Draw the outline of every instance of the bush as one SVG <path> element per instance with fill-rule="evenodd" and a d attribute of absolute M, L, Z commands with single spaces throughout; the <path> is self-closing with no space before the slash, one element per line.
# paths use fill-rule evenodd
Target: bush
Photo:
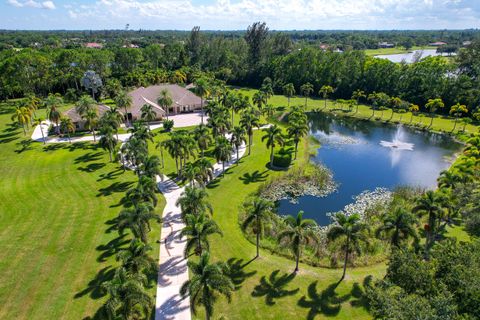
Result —
<path fill-rule="evenodd" d="M 172 130 L 174 126 L 174 121 L 172 120 L 166 119 L 163 121 L 163 125 L 164 131 L 168 132 Z"/>
<path fill-rule="evenodd" d="M 288 168 L 290 165 L 292 160 L 292 156 L 290 152 L 283 148 L 276 152 L 274 153 L 273 164 L 275 167 Z"/>

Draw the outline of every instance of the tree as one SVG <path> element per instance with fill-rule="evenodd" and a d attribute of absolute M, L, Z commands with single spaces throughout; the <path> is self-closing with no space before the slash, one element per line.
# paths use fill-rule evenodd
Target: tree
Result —
<path fill-rule="evenodd" d="M 46 139 L 43 129 L 42 124 L 44 121 L 44 119 L 42 118 L 36 118 L 34 121 L 34 125 L 37 126 L 39 126 L 39 128 L 41 132 L 43 143 L 46 144 Z"/>
<path fill-rule="evenodd" d="M 451 107 L 449 114 L 454 115 L 455 119 L 454 126 L 452 130 L 452 134 L 454 132 L 457 124 L 458 118 L 462 116 L 463 115 L 468 113 L 468 110 L 466 106 L 464 105 L 460 105 L 460 103 L 458 103 L 452 106 Z"/>
<path fill-rule="evenodd" d="M 169 110 L 172 104 L 173 104 L 173 100 L 170 95 L 169 91 L 167 89 L 163 89 L 162 91 L 161 89 L 160 95 L 157 101 L 158 103 L 164 110 L 165 111 L 167 120 L 168 120 L 169 112 Z"/>
<path fill-rule="evenodd" d="M 401 242 L 407 240 L 411 237 L 416 239 L 417 237 L 416 231 L 414 227 L 416 220 L 414 216 L 409 212 L 400 206 L 398 206 L 391 212 L 386 213 L 382 218 L 382 223 L 376 231 L 377 236 L 385 235 L 390 241 L 391 245 L 396 247 L 400 247 Z"/>
<path fill-rule="evenodd" d="M 401 106 L 403 102 L 400 98 L 396 97 L 392 97 L 391 99 L 390 97 L 390 104 L 392 109 L 392 113 L 390 118 L 389 120 L 390 122 L 393 118 L 395 110 L 396 110 Z"/>
<path fill-rule="evenodd" d="M 262 130 L 266 133 L 265 134 L 262 138 L 262 142 L 266 140 L 266 144 L 267 148 L 270 148 L 270 167 L 273 168 L 274 153 L 274 149 L 277 144 L 281 146 L 282 145 L 284 144 L 284 141 L 281 128 L 280 128 L 275 124 Z"/>
<path fill-rule="evenodd" d="M 187 41 L 186 47 L 190 57 L 190 65 L 195 65 L 200 62 L 200 57 L 203 39 L 200 31 L 200 27 L 198 26 L 194 26 L 191 31 L 189 37 Z"/>
<path fill-rule="evenodd" d="M 85 121 L 84 127 L 91 132 L 93 134 L 94 142 L 96 142 L 96 139 L 95 130 L 98 124 L 98 115 L 96 109 L 89 109 L 82 117 Z"/>
<path fill-rule="evenodd" d="M 462 131 L 465 132 L 466 128 L 467 125 L 472 123 L 473 122 L 471 118 L 466 118 L 468 117 L 462 119 L 463 127 Z"/>
<path fill-rule="evenodd" d="M 231 144 L 235 147 L 237 157 L 237 161 L 239 161 L 240 160 L 239 155 L 239 150 L 241 146 L 245 143 L 246 143 L 245 134 L 245 130 L 243 127 L 235 126 L 232 131 L 230 140 Z"/>
<path fill-rule="evenodd" d="M 80 97 L 80 99 L 76 102 L 75 107 L 76 112 L 82 117 L 86 115 L 89 111 L 94 110 L 95 110 L 96 106 L 96 102 L 91 97 L 87 95 L 84 95 Z"/>
<path fill-rule="evenodd" d="M 181 230 L 181 236 L 187 237 L 187 241 L 184 254 L 186 258 L 193 251 L 195 254 L 201 256 L 205 249 L 208 253 L 210 248 L 209 243 L 208 236 L 215 234 L 223 235 L 220 229 L 214 220 L 211 219 L 203 213 L 198 215 L 192 214 L 187 214 L 185 217 L 185 222 L 186 226 Z"/>
<path fill-rule="evenodd" d="M 249 138 L 248 145 L 248 153 L 250 156 L 251 152 L 251 147 L 253 140 L 253 131 L 254 127 L 259 127 L 259 119 L 258 115 L 253 108 L 249 108 L 243 111 L 240 121 L 240 125 L 245 129 L 247 133 Z"/>
<path fill-rule="evenodd" d="M 160 223 L 161 219 L 157 214 L 154 213 L 154 208 L 152 204 L 148 202 L 141 202 L 136 206 L 132 208 L 128 208 L 121 211 L 118 217 L 118 225 L 119 233 L 123 234 L 125 229 L 128 228 L 136 238 L 140 239 L 143 243 L 148 244 L 148 239 L 147 235 L 150 230 L 151 232 L 150 220 L 154 220 Z"/>
<path fill-rule="evenodd" d="M 266 98 L 266 104 L 268 104 L 268 99 L 273 96 L 274 92 L 273 91 L 273 86 L 271 78 L 267 77 L 263 80 L 260 90 L 261 91 L 265 94 Z"/>
<path fill-rule="evenodd" d="M 289 83 L 283 86 L 283 92 L 286 97 L 287 97 L 288 101 L 288 109 L 290 106 L 290 100 L 293 95 L 295 95 L 295 88 L 293 84 L 291 83 Z"/>
<path fill-rule="evenodd" d="M 207 80 L 203 78 L 199 78 L 196 82 L 196 87 L 195 89 L 198 96 L 200 96 L 201 100 L 201 122 L 203 125 L 204 112 L 203 107 L 204 109 L 204 99 L 207 98 L 210 94 L 210 90 L 209 85 Z"/>
<path fill-rule="evenodd" d="M 413 116 L 417 113 L 419 112 L 419 106 L 415 104 L 410 104 L 409 109 L 409 110 L 411 113 L 410 124 L 411 124 L 413 120 Z"/>
<path fill-rule="evenodd" d="M 132 97 L 124 90 L 120 90 L 114 100 L 115 103 L 118 108 L 123 108 L 124 112 L 125 124 L 128 125 L 128 108 L 130 108 L 132 104 Z"/>
<path fill-rule="evenodd" d="M 47 117 L 51 122 L 55 123 L 56 127 L 57 134 L 59 133 L 60 127 L 59 129 L 59 124 L 61 116 L 61 112 L 59 111 L 59 107 L 63 104 L 63 100 L 60 95 L 56 94 L 55 95 L 51 94 L 50 93 L 46 99 L 45 99 L 44 103 L 47 109 Z"/>
<path fill-rule="evenodd" d="M 13 120 L 11 121 L 16 121 L 22 126 L 24 133 L 25 136 L 26 134 L 26 127 L 28 128 L 29 123 L 31 118 L 31 112 L 28 108 L 24 107 L 16 107 L 15 111 L 11 118 Z"/>
<path fill-rule="evenodd" d="M 266 46 L 266 42 L 268 33 L 268 28 L 265 22 L 256 22 L 248 27 L 244 37 L 246 42 L 248 46 L 248 59 L 249 63 L 253 70 L 257 69 L 263 59 Z"/>
<path fill-rule="evenodd" d="M 248 208 L 247 215 L 242 225 L 242 227 L 244 230 L 251 226 L 256 236 L 256 258 L 260 257 L 259 256 L 260 237 L 263 235 L 263 231 L 265 226 L 265 223 L 268 219 L 270 214 L 273 207 L 273 203 L 264 199 L 257 197 L 249 204 Z"/>
<path fill-rule="evenodd" d="M 309 131 L 309 128 L 307 123 L 305 119 L 305 121 L 294 119 L 292 122 L 289 118 L 289 125 L 287 128 L 288 136 L 292 139 L 293 139 L 295 146 L 295 160 L 297 157 L 298 147 L 299 141 L 300 143 L 301 138 L 307 135 Z"/>
<path fill-rule="evenodd" d="M 359 89 L 358 89 L 354 91 L 351 98 L 356 101 L 356 110 L 355 114 L 358 113 L 359 103 L 360 99 L 365 99 L 366 97 L 366 96 L 365 92 Z"/>
<path fill-rule="evenodd" d="M 143 174 L 143 175 L 147 176 L 153 180 L 158 176 L 162 177 L 162 174 L 160 168 L 160 160 L 158 156 L 154 155 L 147 157 L 143 163 L 141 165 L 141 170 Z"/>
<path fill-rule="evenodd" d="M 63 134 L 65 134 L 66 133 L 69 141 L 71 144 L 71 139 L 70 134 L 74 132 L 75 132 L 75 126 L 70 118 L 66 117 L 62 117 L 60 120 L 60 129 Z"/>
<path fill-rule="evenodd" d="M 329 95 L 334 92 L 334 88 L 332 86 L 328 85 L 324 85 L 320 88 L 319 92 L 319 96 L 320 95 L 323 97 L 325 105 L 325 108 L 327 108 L 327 100 Z"/>
<path fill-rule="evenodd" d="M 301 93 L 304 95 L 305 99 L 305 108 L 307 108 L 307 105 L 308 97 L 313 93 L 314 89 L 313 85 L 311 83 L 307 82 L 308 83 L 304 83 L 300 88 Z"/>
<path fill-rule="evenodd" d="M 156 118 L 156 114 L 153 108 L 150 104 L 144 104 L 141 109 L 141 119 L 146 122 L 148 123 L 150 122 L 155 120 Z M 150 129 L 150 125 L 148 124 L 148 128 Z"/>
<path fill-rule="evenodd" d="M 206 319 L 208 320 L 212 317 L 217 294 L 221 294 L 227 297 L 230 302 L 231 292 L 235 289 L 230 277 L 227 276 L 228 268 L 226 264 L 221 262 L 210 263 L 210 256 L 208 252 L 204 252 L 201 256 L 199 262 L 197 263 L 192 260 L 188 261 L 188 267 L 192 274 L 192 277 L 183 284 L 180 290 L 180 293 L 182 297 L 190 296 L 192 309 L 195 315 L 197 305 L 201 304 L 205 307 L 206 315 Z"/>
<path fill-rule="evenodd" d="M 299 261 L 302 247 L 307 244 L 318 241 L 313 229 L 316 225 L 315 221 L 310 219 L 303 219 L 303 211 L 300 211 L 295 219 L 293 216 L 287 216 L 284 221 L 286 222 L 287 229 L 281 232 L 278 236 L 278 241 L 281 242 L 286 239 L 291 248 L 296 260 L 296 264 L 294 272 L 297 273 L 299 269 Z"/>
<path fill-rule="evenodd" d="M 444 108 L 444 104 L 442 100 L 443 99 L 437 98 L 435 99 L 428 99 L 428 101 L 425 107 L 430 112 L 431 116 L 431 120 L 430 124 L 428 128 L 430 128 L 433 124 L 434 113 L 437 109 L 442 108 Z"/>
<path fill-rule="evenodd" d="M 361 250 L 360 243 L 363 242 L 367 243 L 369 241 L 363 232 L 368 227 L 363 223 L 361 221 L 360 215 L 354 214 L 348 216 L 340 212 L 335 215 L 335 223 L 329 229 L 327 235 L 328 239 L 333 240 L 341 239 L 346 241 L 344 247 L 345 253 L 345 259 L 344 263 L 342 276 L 339 282 L 343 280 L 345 276 L 348 259 L 352 248 L 360 254 Z"/>
<path fill-rule="evenodd" d="M 216 139 L 215 147 L 213 152 L 215 157 L 217 161 L 222 163 L 222 175 L 224 175 L 225 171 L 225 163 L 231 160 L 232 154 L 232 148 L 230 143 L 226 137 L 221 136 Z"/>
<path fill-rule="evenodd" d="M 257 104 L 258 109 L 261 110 L 263 109 L 263 106 L 265 106 L 267 102 L 267 98 L 265 94 L 261 91 L 256 91 L 252 97 L 252 101 L 256 106 Z"/>
<path fill-rule="evenodd" d="M 199 158 L 194 164 L 197 170 L 197 175 L 195 179 L 199 184 L 203 188 L 209 181 L 213 179 L 214 176 L 213 171 L 214 170 L 213 166 L 209 160 L 205 158 Z"/>
<path fill-rule="evenodd" d="M 152 251 L 152 247 L 135 238 L 131 240 L 131 241 L 128 247 L 120 251 L 116 256 L 116 260 L 121 262 L 122 267 L 129 273 L 133 275 L 138 275 L 145 271 L 150 272 L 155 272 L 157 268 L 157 264 L 155 260 L 149 256 L 149 252 Z"/>
<path fill-rule="evenodd" d="M 113 162 L 113 158 L 112 156 L 116 146 L 117 142 L 117 141 L 114 136 L 114 131 L 112 127 L 108 126 L 102 126 L 100 130 L 100 133 L 101 137 L 99 141 L 99 145 L 105 150 L 109 151 L 110 162 Z"/>
<path fill-rule="evenodd" d="M 111 106 L 102 116 L 100 120 L 100 126 L 107 125 L 112 127 L 115 132 L 117 140 L 118 140 L 118 129 L 123 121 L 124 117 L 119 110 L 117 106 Z"/>
<path fill-rule="evenodd" d="M 107 292 L 108 298 L 105 303 L 105 307 L 108 317 L 112 319 L 134 319 L 149 318 L 150 311 L 153 307 L 155 303 L 149 292 L 145 289 L 146 277 L 142 274 L 136 274 L 128 272 L 123 268 L 121 267 L 116 269 L 113 279 L 102 284 L 102 288 Z"/>
<path fill-rule="evenodd" d="M 181 207 L 182 215 L 184 217 L 188 214 L 200 215 L 208 212 L 212 213 L 213 209 L 207 200 L 209 194 L 202 188 L 198 188 L 187 186 L 181 196 L 176 202 L 176 205 Z"/>
<path fill-rule="evenodd" d="M 195 140 L 197 141 L 198 147 L 201 151 L 201 156 L 203 159 L 204 155 L 204 151 L 208 148 L 212 141 L 212 138 L 210 134 L 209 130 L 206 125 L 202 124 L 201 124 L 195 128 L 193 133 L 194 135 Z"/>
<path fill-rule="evenodd" d="M 95 95 L 98 91 L 103 85 L 102 81 L 99 75 L 97 75 L 95 71 L 91 70 L 87 70 L 84 74 L 81 80 L 81 82 L 82 86 L 91 91 L 92 97 L 95 101 Z"/>

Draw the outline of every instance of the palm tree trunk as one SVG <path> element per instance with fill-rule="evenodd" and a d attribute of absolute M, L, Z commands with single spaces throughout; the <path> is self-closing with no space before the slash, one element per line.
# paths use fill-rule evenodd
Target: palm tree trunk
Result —
<path fill-rule="evenodd" d="M 345 259 L 344 263 L 342 276 L 340 280 L 341 282 L 345 277 L 346 273 L 346 269 L 349 255 L 349 251 L 350 237 L 347 237 L 347 242 L 346 246 Z"/>
<path fill-rule="evenodd" d="M 458 118 L 459 117 L 455 117 L 454 128 L 453 126 L 452 133 L 456 130 L 455 129 L 457 124 Z"/>
<path fill-rule="evenodd" d="M 204 119 L 203 114 L 204 116 L 203 111 L 203 97 L 201 97 L 201 121 L 202 125 L 204 122 L 203 117 Z"/>
<path fill-rule="evenodd" d="M 328 98 L 324 97 L 324 107 L 326 110 L 327 106 L 327 99 Z"/>
<path fill-rule="evenodd" d="M 44 144 L 46 144 L 46 140 L 44 134 L 43 129 L 41 125 L 41 123 L 39 124 L 42 137 L 43 143 Z"/>
<path fill-rule="evenodd" d="M 109 154 L 110 162 L 113 162 L 112 157 L 112 153 L 110 149 L 109 150 Z"/>
<path fill-rule="evenodd" d="M 431 120 L 430 124 L 428 128 L 430 128 L 433 124 L 433 113 L 431 116 Z"/>
<path fill-rule="evenodd" d="M 299 263 L 300 249 L 300 245 L 299 245 L 296 252 L 296 264 L 295 268 L 294 273 L 297 273 L 299 269 Z"/>
<path fill-rule="evenodd" d="M 180 176 L 179 168 L 178 163 L 178 157 L 175 157 L 176 168 L 177 174 L 178 179 Z"/>
<path fill-rule="evenodd" d="M 394 112 L 392 108 L 392 113 L 390 118 L 389 121 L 392 121 L 394 114 Z"/>
<path fill-rule="evenodd" d="M 260 221 L 258 215 L 257 215 L 256 219 L 257 224 L 256 237 L 256 258 L 260 257 L 259 256 L 259 248 L 260 232 Z"/>
<path fill-rule="evenodd" d="M 239 147 L 237 146 L 236 148 L 237 162 L 238 164 L 239 160 Z"/>
<path fill-rule="evenodd" d="M 249 140 L 248 155 L 252 154 L 251 153 L 252 138 L 252 134 L 249 134 Z"/>
<path fill-rule="evenodd" d="M 225 163 L 226 162 L 222 161 L 222 173 L 223 177 L 225 174 Z"/>
<path fill-rule="evenodd" d="M 295 150 L 294 159 L 298 159 L 297 158 L 298 145 L 299 141 L 296 141 L 295 144 Z"/>
<path fill-rule="evenodd" d="M 96 142 L 96 137 L 95 132 L 96 131 L 92 130 L 93 138 L 94 138 L 94 142 Z"/>
<path fill-rule="evenodd" d="M 288 108 L 290 108 L 290 97 L 288 97 Z"/>
<path fill-rule="evenodd" d="M 272 144 L 270 156 L 270 167 L 273 168 L 273 162 L 274 156 L 273 158 L 273 153 L 274 149 Z"/>
<path fill-rule="evenodd" d="M 413 121 L 413 113 L 412 111 L 411 118 L 409 123 L 410 125 Z"/>

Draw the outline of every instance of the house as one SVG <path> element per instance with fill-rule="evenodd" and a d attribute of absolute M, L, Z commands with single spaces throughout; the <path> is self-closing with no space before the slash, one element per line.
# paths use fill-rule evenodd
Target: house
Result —
<path fill-rule="evenodd" d="M 168 91 L 173 102 L 169 109 L 169 114 L 174 114 L 192 112 L 201 108 L 201 99 L 189 90 L 176 84 L 165 84 L 161 85 L 154 85 L 147 87 L 140 87 L 128 93 L 132 99 L 132 104 L 128 111 L 127 116 L 129 120 L 141 119 L 141 109 L 143 105 L 147 104 L 151 105 L 153 110 L 157 115 L 156 119 L 159 120 L 165 116 L 165 111 L 162 106 L 158 105 L 157 101 L 161 93 L 165 89 Z"/>
<path fill-rule="evenodd" d="M 91 43 L 86 43 L 85 46 L 87 48 L 101 49 L 103 48 L 103 44 L 94 42 L 89 42 Z"/>
<path fill-rule="evenodd" d="M 65 116 L 71 119 L 77 131 L 82 131 L 86 130 L 85 127 L 85 121 L 77 112 L 74 106 L 73 108 L 72 108 L 65 112 Z M 100 105 L 96 105 L 97 111 L 98 116 L 100 117 L 107 111 L 111 109 L 109 107 L 105 105 L 99 104 Z"/>
<path fill-rule="evenodd" d="M 437 47 L 447 45 L 447 43 L 439 41 L 435 42 L 428 44 L 431 46 L 435 46 Z"/>
<path fill-rule="evenodd" d="M 470 46 L 472 43 L 472 41 L 465 41 L 461 44 L 465 47 Z"/>
<path fill-rule="evenodd" d="M 386 42 L 379 42 L 378 45 L 379 48 L 394 48 L 395 46 L 394 44 Z"/>

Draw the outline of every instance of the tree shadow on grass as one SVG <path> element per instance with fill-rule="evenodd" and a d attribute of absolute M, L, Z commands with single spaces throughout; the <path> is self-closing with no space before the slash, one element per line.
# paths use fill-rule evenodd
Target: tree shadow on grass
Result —
<path fill-rule="evenodd" d="M 252 173 L 244 173 L 242 177 L 239 177 L 239 180 L 243 181 L 244 184 L 248 184 L 253 183 L 266 181 L 267 177 L 268 177 L 267 170 L 264 171 L 260 173 L 259 170 L 257 170 Z"/>
<path fill-rule="evenodd" d="M 0 144 L 3 144 L 11 142 L 19 139 L 18 134 L 19 136 L 19 132 L 8 132 L 4 134 L 1 134 L 0 137 Z M 5 129 L 4 131 L 6 131 Z"/>
<path fill-rule="evenodd" d="M 102 174 L 101 174 L 99 179 L 96 180 L 98 181 L 108 180 L 112 180 L 114 179 L 123 173 L 125 171 L 120 167 L 108 173 Z"/>
<path fill-rule="evenodd" d="M 76 164 L 95 161 L 100 160 L 102 155 L 102 152 L 89 152 L 85 154 L 76 158 L 74 162 Z"/>
<path fill-rule="evenodd" d="M 351 295 L 355 298 L 354 300 L 350 301 L 351 306 L 353 307 L 360 308 L 360 307 L 366 309 L 368 312 L 370 309 L 367 298 L 366 297 L 365 291 L 365 287 L 370 286 L 373 278 L 370 274 L 369 276 L 365 277 L 363 281 L 363 285 L 362 286 L 357 282 L 354 283 L 351 291 Z"/>
<path fill-rule="evenodd" d="M 73 298 L 78 299 L 88 294 L 92 299 L 96 300 L 105 296 L 106 294 L 101 287 L 103 283 L 112 279 L 115 272 L 115 269 L 110 266 L 107 266 L 99 271 L 95 277 L 88 283 L 86 288 L 81 291 L 76 293 Z"/>
<path fill-rule="evenodd" d="M 102 168 L 107 164 L 104 163 L 91 163 L 84 167 L 78 167 L 77 169 L 84 172 L 88 172 L 89 173 L 94 172 Z"/>
<path fill-rule="evenodd" d="M 97 259 L 98 262 L 104 262 L 110 257 L 118 253 L 123 246 L 127 245 L 131 241 L 129 239 L 125 239 L 126 235 L 127 234 L 123 234 L 113 239 L 106 244 L 103 244 L 96 247 L 96 250 L 101 252 Z"/>
<path fill-rule="evenodd" d="M 16 145 L 20 147 L 14 151 L 16 152 L 14 153 L 20 154 L 26 151 L 32 150 L 33 149 L 31 145 L 33 142 L 33 140 L 28 139 L 20 141 Z"/>
<path fill-rule="evenodd" d="M 133 183 L 134 182 L 115 182 L 109 186 L 108 187 L 99 189 L 99 194 L 98 192 L 97 197 L 104 196 L 108 196 L 114 193 L 126 192 L 130 187 Z"/>
<path fill-rule="evenodd" d="M 257 271 L 245 272 L 244 267 L 250 262 L 244 263 L 244 259 L 231 258 L 226 262 L 229 267 L 228 275 L 231 279 L 235 287 L 235 290 L 239 290 L 242 286 L 243 283 L 247 278 L 251 277 L 257 273 Z"/>
<path fill-rule="evenodd" d="M 52 143 L 54 144 L 50 144 L 43 147 L 43 151 L 46 152 L 50 152 L 58 150 L 64 148 L 61 143 Z"/>
<path fill-rule="evenodd" d="M 77 142 L 73 143 L 69 143 L 67 147 L 66 148 L 71 152 L 78 150 L 82 150 L 95 149 L 97 148 L 96 145 L 93 145 L 89 142 Z"/>
<path fill-rule="evenodd" d="M 335 291 L 338 285 L 338 281 L 330 285 L 324 290 L 319 293 L 317 291 L 317 280 L 309 285 L 307 292 L 307 296 L 303 296 L 298 302 L 298 305 L 303 308 L 309 308 L 310 310 L 307 316 L 307 320 L 313 320 L 315 316 L 320 314 L 331 317 L 338 315 L 341 309 L 341 304 L 349 300 L 351 296 L 350 293 L 339 297 Z"/>
<path fill-rule="evenodd" d="M 295 273 L 279 275 L 280 270 L 274 270 L 267 279 L 266 275 L 262 277 L 259 284 L 255 286 L 254 290 L 251 295 L 254 297 L 258 297 L 265 296 L 265 301 L 268 306 L 272 306 L 276 304 L 276 300 L 288 296 L 294 295 L 300 290 L 297 288 L 292 290 L 288 290 L 285 288 L 295 277 Z"/>

